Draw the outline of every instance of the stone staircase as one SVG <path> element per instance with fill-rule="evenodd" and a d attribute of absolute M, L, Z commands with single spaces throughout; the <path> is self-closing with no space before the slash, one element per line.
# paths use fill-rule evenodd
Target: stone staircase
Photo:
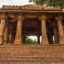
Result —
<path fill-rule="evenodd" d="M 37 45 L 33 44 L 35 45 L 1 45 L 0 48 L 0 64 L 53 64 L 51 63 L 58 64 L 62 64 L 60 63 L 64 64 L 64 45 L 49 45 L 45 46 L 41 45 Z"/>

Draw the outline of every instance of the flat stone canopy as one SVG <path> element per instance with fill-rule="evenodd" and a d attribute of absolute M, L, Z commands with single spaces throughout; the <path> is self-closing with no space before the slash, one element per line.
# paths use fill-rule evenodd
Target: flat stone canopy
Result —
<path fill-rule="evenodd" d="M 0 18 L 2 25 L 0 25 L 4 27 L 0 29 L 2 29 L 1 36 L 4 36 L 0 38 L 3 38 L 3 40 L 1 39 L 2 40 L 1 44 L 2 44 L 4 40 L 5 43 L 5 41 L 9 42 L 9 38 L 11 43 L 13 39 L 13 43 L 15 43 L 17 39 L 17 44 L 18 42 L 21 43 L 22 41 L 21 37 L 25 38 L 24 37 L 29 35 L 32 36 L 30 35 L 34 35 L 38 36 L 38 41 L 40 40 L 40 36 L 42 36 L 43 42 L 45 44 L 51 44 L 52 42 L 52 45 L 54 41 L 53 40 L 53 35 L 55 39 L 55 43 L 53 44 L 59 44 L 60 40 L 59 38 L 60 38 L 62 39 L 62 43 L 63 43 L 63 38 L 61 37 L 64 37 L 63 32 L 64 17 L 64 13 L 63 9 L 52 7 L 54 6 L 49 7 L 51 6 L 40 6 L 33 4 L 29 4 L 31 5 L 17 6 L 4 6 L 1 8 L 0 9 Z M 59 22 L 61 19 L 61 23 Z M 13 35 L 15 36 L 10 36 Z M 60 26 L 62 27 L 59 27 Z"/>
<path fill-rule="evenodd" d="M 40 6 L 33 4 L 28 4 L 30 5 L 18 6 L 8 6 L 4 5 L 1 9 L 0 7 L 0 11 L 3 10 L 1 11 L 5 10 L 9 11 L 7 10 L 11 11 L 10 10 L 18 11 L 22 10 L 20 11 L 25 11 L 26 13 L 27 9 L 29 11 L 46 11 L 44 10 L 49 11 L 55 11 L 53 12 L 58 11 L 56 12 L 61 11 L 62 11 L 62 9 L 53 7 L 54 6 L 49 7 L 51 6 Z"/>

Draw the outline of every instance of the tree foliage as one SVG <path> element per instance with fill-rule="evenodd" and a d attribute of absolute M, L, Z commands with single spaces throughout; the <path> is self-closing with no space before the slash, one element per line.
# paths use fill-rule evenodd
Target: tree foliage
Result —
<path fill-rule="evenodd" d="M 26 36 L 25 39 L 25 43 L 28 44 L 37 44 L 37 41 L 35 39 L 34 41 Z"/>
<path fill-rule="evenodd" d="M 38 5 L 42 5 L 51 6 L 58 7 L 59 5 L 62 9 L 64 6 L 64 0 L 29 0 L 29 1 L 34 3 Z"/>

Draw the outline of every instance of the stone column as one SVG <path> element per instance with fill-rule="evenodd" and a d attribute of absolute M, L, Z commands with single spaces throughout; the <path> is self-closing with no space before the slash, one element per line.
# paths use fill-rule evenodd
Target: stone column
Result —
<path fill-rule="evenodd" d="M 6 26 L 4 34 L 4 44 L 7 44 L 8 38 L 8 27 Z"/>
<path fill-rule="evenodd" d="M 53 44 L 53 40 L 52 35 L 51 33 L 48 34 L 49 44 Z"/>
<path fill-rule="evenodd" d="M 22 38 L 21 40 L 22 36 L 22 23 L 23 19 L 22 15 L 19 14 L 18 17 L 17 25 L 17 29 L 16 33 L 15 40 L 14 44 L 22 44 Z"/>
<path fill-rule="evenodd" d="M 39 45 L 40 43 L 40 36 L 37 36 L 37 41 Z"/>
<path fill-rule="evenodd" d="M 41 44 L 45 45 L 49 44 L 48 37 L 47 36 L 46 25 L 46 17 L 47 19 L 46 15 L 42 15 L 40 18 L 41 20 L 41 24 L 42 36 L 42 43 Z"/>
<path fill-rule="evenodd" d="M 9 39 L 9 44 L 12 44 L 12 36 L 13 36 L 12 32 L 10 32 Z"/>
<path fill-rule="evenodd" d="M 23 35 L 23 44 L 25 44 L 25 35 Z"/>
<path fill-rule="evenodd" d="M 1 19 L 0 30 L 0 44 L 3 44 L 4 39 L 4 35 L 5 23 L 5 14 L 3 14 L 1 15 Z"/>
<path fill-rule="evenodd" d="M 57 28 L 55 26 L 53 32 L 54 30 L 54 39 L 55 41 L 54 40 L 55 44 L 58 44 L 58 35 Z"/>
<path fill-rule="evenodd" d="M 58 28 L 59 32 L 59 42 L 60 44 L 64 44 L 64 34 L 62 24 L 62 16 L 61 15 L 57 17 Z"/>

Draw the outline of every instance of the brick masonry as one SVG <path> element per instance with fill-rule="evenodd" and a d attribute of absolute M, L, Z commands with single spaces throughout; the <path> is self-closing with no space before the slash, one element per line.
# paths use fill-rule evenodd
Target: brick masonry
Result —
<path fill-rule="evenodd" d="M 64 45 L 49 45 L 45 46 L 39 45 L 2 45 L 4 46 L 0 46 L 0 64 L 64 64 Z"/>

